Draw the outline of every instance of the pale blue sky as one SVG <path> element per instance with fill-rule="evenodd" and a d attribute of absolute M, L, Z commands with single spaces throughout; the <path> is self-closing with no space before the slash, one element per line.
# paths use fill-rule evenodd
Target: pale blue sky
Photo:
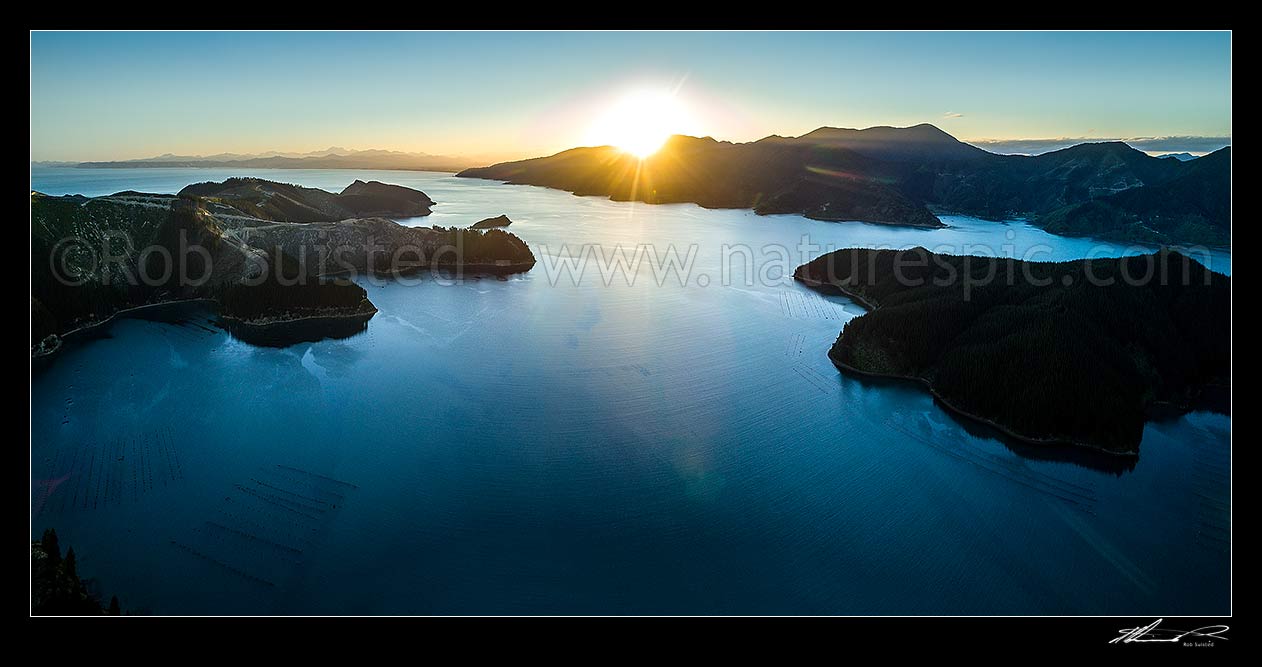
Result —
<path fill-rule="evenodd" d="M 225 152 L 305 151 L 337 146 L 512 157 L 547 154 L 583 143 L 586 129 L 609 102 L 628 89 L 676 87 L 704 134 L 739 142 L 771 134 L 798 135 L 822 125 L 860 127 L 931 122 L 962 139 L 1129 138 L 1163 136 L 1231 136 L 1231 42 L 1229 33 L 740 33 L 736 32 L 598 33 L 160 33 L 35 33 L 31 35 L 31 153 L 34 160 L 92 160 Z"/>

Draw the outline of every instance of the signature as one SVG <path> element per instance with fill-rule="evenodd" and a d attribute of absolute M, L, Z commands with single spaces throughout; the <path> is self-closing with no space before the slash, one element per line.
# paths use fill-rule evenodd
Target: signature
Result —
<path fill-rule="evenodd" d="M 1113 639 L 1108 643 L 1177 643 L 1188 637 L 1201 640 L 1230 639 L 1222 634 L 1230 628 L 1225 625 L 1216 625 L 1206 626 L 1192 630 L 1185 630 L 1163 629 L 1159 627 L 1164 619 L 1158 619 L 1148 625 L 1141 627 L 1122 629 L 1121 635 Z"/>

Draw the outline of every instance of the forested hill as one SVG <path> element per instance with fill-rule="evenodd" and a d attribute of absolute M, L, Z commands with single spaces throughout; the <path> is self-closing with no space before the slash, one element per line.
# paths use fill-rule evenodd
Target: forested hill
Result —
<path fill-rule="evenodd" d="M 656 153 L 642 161 L 613 147 L 577 148 L 549 157 L 465 170 L 457 176 L 484 178 L 563 189 L 581 195 L 603 195 L 615 200 L 654 203 L 692 202 L 708 208 L 751 208 L 758 214 L 797 213 L 819 220 L 862 220 L 868 222 L 938 228 L 944 225 L 920 203 L 910 199 L 889 183 L 901 166 L 888 165 L 848 149 L 824 147 L 788 140 L 736 144 L 705 138 L 674 136 Z"/>
<path fill-rule="evenodd" d="M 1116 453 L 1137 453 L 1144 423 L 1155 407 L 1227 409 L 1230 383 L 1230 278 L 1211 272 L 1189 256 L 1167 250 L 1129 258 L 1050 263 L 943 255 L 917 248 L 906 251 L 849 249 L 832 252 L 796 269 L 795 278 L 817 288 L 840 290 L 865 302 L 873 310 L 848 322 L 828 354 L 839 367 L 867 373 L 920 379 L 951 408 L 994 424 L 1025 440 L 1085 444 Z"/>
<path fill-rule="evenodd" d="M 403 226 L 381 215 L 382 209 L 406 214 L 434 203 L 422 192 L 390 184 L 356 181 L 339 194 L 256 179 L 230 179 L 224 182 L 189 185 L 179 196 L 126 192 L 92 198 L 31 193 L 31 274 L 32 357 L 49 355 L 60 347 L 61 334 L 101 322 L 126 308 L 194 298 L 218 300 L 225 316 L 272 321 L 320 316 L 369 317 L 375 310 L 361 287 L 322 279 L 367 273 L 386 275 L 429 269 L 502 275 L 530 270 L 536 260 L 526 242 L 504 229 L 474 230 Z M 290 281 L 301 274 L 312 279 L 297 285 L 280 284 L 278 269 Z"/>
<path fill-rule="evenodd" d="M 1231 215 L 1231 148 L 1227 147 L 1200 158 L 1182 163 L 1175 177 L 1156 185 L 1123 190 L 1107 196 L 1056 210 L 1043 217 L 1041 223 L 1050 232 L 1066 235 L 1114 236 L 1130 240 L 1192 240 L 1212 244 L 1229 244 Z"/>
<path fill-rule="evenodd" d="M 281 222 L 331 222 L 346 219 L 372 217 L 415 217 L 429 215 L 434 202 L 423 192 L 406 187 L 378 182 L 357 180 L 337 194 L 318 189 L 254 178 L 229 178 L 222 182 L 205 182 L 186 186 L 179 194 L 184 198 L 201 198 L 217 213 L 239 215 Z"/>
<path fill-rule="evenodd" d="M 931 124 L 903 128 L 879 127 L 858 130 L 824 127 L 798 137 L 772 136 L 747 144 L 684 136 L 673 136 L 662 149 L 642 161 L 613 147 L 576 148 L 546 157 L 463 170 L 458 176 L 543 186 L 619 200 L 655 203 L 692 202 L 708 208 L 749 208 L 760 214 L 795 213 L 822 220 L 851 220 L 925 227 L 942 226 L 934 211 L 996 219 L 1027 218 L 1060 234 L 1145 242 L 1225 245 L 1230 243 L 1230 160 L 1203 158 L 1186 162 L 1152 157 L 1121 142 L 1088 143 L 1035 156 L 997 155 L 959 141 Z M 1083 204 L 1106 200 L 1103 206 L 1078 210 Z"/>

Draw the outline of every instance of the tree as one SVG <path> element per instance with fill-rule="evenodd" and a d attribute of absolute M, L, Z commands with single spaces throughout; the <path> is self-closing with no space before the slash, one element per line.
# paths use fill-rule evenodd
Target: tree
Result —
<path fill-rule="evenodd" d="M 76 557 L 73 547 L 69 547 L 67 551 L 64 564 L 65 570 L 68 576 L 77 581 Z"/>
<path fill-rule="evenodd" d="M 61 554 L 58 539 L 54 529 L 49 528 L 44 531 L 41 541 L 41 546 L 47 555 L 49 563 L 55 566 L 61 561 Z"/>

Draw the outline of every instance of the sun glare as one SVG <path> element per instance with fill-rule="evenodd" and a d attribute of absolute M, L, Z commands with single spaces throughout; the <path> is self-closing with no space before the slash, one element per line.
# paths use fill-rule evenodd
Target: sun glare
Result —
<path fill-rule="evenodd" d="M 686 106 L 674 95 L 668 92 L 650 91 L 638 91 L 624 96 L 612 105 L 593 125 L 590 132 L 590 143 L 612 145 L 641 159 L 646 158 L 659 150 L 672 134 L 692 132 L 692 118 Z"/>

